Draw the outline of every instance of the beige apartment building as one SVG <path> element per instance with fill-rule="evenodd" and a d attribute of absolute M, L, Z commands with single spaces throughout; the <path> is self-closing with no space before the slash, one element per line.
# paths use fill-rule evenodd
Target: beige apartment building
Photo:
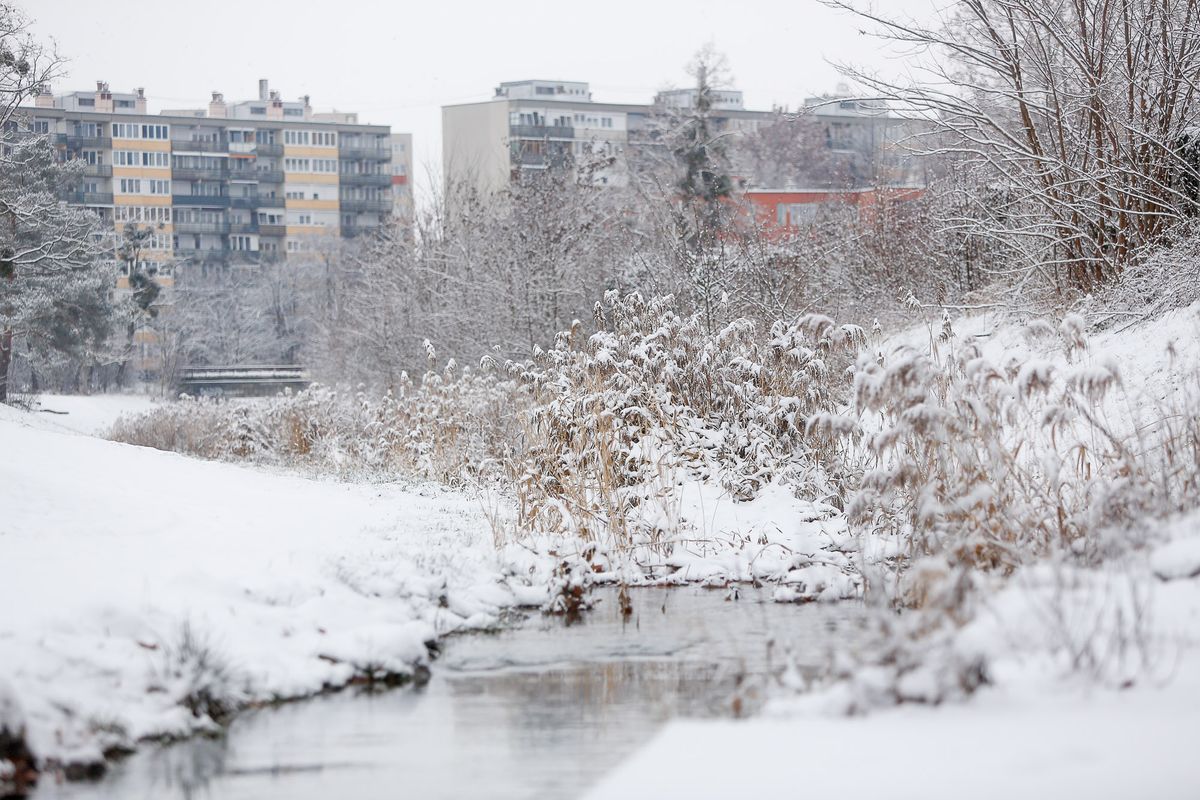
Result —
<path fill-rule="evenodd" d="M 517 175 L 549 169 L 572 160 L 578 165 L 588 155 L 619 155 L 629 148 L 653 147 L 654 116 L 662 110 L 687 110 L 697 102 L 697 89 L 689 88 L 661 91 L 650 104 L 619 104 L 594 101 L 587 82 L 529 80 L 500 83 L 489 100 L 442 107 L 443 172 L 448 185 L 466 182 L 486 193 L 501 190 Z M 825 128 L 828 148 L 872 162 L 863 166 L 862 174 L 878 175 L 880 159 L 892 158 L 895 144 L 909 132 L 913 121 L 894 115 L 881 105 L 846 96 L 841 86 L 838 96 L 806 99 L 803 110 Z M 711 119 L 717 132 L 735 135 L 752 132 L 780 119 L 781 110 L 746 110 L 742 92 L 728 88 L 712 91 Z M 628 179 L 619 159 L 614 166 L 595 173 L 597 183 L 619 186 Z M 743 176 L 748 186 L 755 185 L 755 176 Z"/>
<path fill-rule="evenodd" d="M 250 265 L 260 261 L 313 251 L 332 237 L 352 237 L 396 224 L 412 208 L 408 178 L 411 136 L 393 134 L 388 126 L 361 124 L 356 113 L 315 113 L 307 97 L 287 102 L 262 79 L 256 99 L 230 103 L 217 91 L 205 107 L 148 113 L 145 92 L 115 93 L 103 81 L 93 90 L 54 95 L 46 87 L 22 113 L 34 131 L 50 134 L 65 160 L 85 161 L 85 177 L 65 199 L 91 209 L 110 225 L 117 241 L 126 225 L 151 225 L 157 230 L 141 259 L 169 285 L 173 269 L 190 264 Z"/>

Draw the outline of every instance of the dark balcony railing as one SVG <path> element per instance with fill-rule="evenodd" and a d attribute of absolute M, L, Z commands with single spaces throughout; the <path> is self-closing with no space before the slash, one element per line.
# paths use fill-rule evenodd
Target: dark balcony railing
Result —
<path fill-rule="evenodd" d="M 96 136 L 80 136 L 69 134 L 65 136 L 65 143 L 68 148 L 73 149 L 93 148 L 102 149 L 111 149 L 112 145 L 112 141 L 111 137 Z"/>
<path fill-rule="evenodd" d="M 575 135 L 574 128 L 570 126 L 519 125 L 512 125 L 509 130 L 511 138 L 526 139 L 561 139 L 566 140 L 573 139 Z"/>
<path fill-rule="evenodd" d="M 390 147 L 369 146 L 339 146 L 339 158 L 343 160 L 375 160 L 390 161 L 392 158 L 392 152 Z"/>
<path fill-rule="evenodd" d="M 391 182 L 391 176 L 384 174 L 364 174 L 344 173 L 339 176 L 339 182 L 344 185 L 353 186 L 388 186 Z"/>
<path fill-rule="evenodd" d="M 230 223 L 228 233 L 235 234 L 255 234 L 259 232 L 259 227 L 257 223 Z"/>
<path fill-rule="evenodd" d="M 286 235 L 286 226 L 282 225 L 265 224 L 259 223 L 259 234 L 262 236 L 276 236 L 281 237 Z"/>
<path fill-rule="evenodd" d="M 284 174 L 282 170 L 255 170 L 254 173 L 258 181 L 262 183 L 284 183 Z"/>
<path fill-rule="evenodd" d="M 235 181 L 243 181 L 258 182 L 258 173 L 252 169 L 231 169 L 226 172 L 225 176 L 228 180 Z"/>
<path fill-rule="evenodd" d="M 80 205 L 113 205 L 113 193 L 70 192 L 65 195 L 63 199 L 70 203 Z"/>
<path fill-rule="evenodd" d="M 172 167 L 172 178 L 176 180 L 186 180 L 190 181 L 207 180 L 223 180 L 228 176 L 228 172 L 222 167 Z"/>
<path fill-rule="evenodd" d="M 171 145 L 172 151 L 179 152 L 199 152 L 206 153 L 210 152 L 217 153 L 228 152 L 228 143 L 224 141 L 180 140 L 172 140 Z"/>
<path fill-rule="evenodd" d="M 283 145 L 278 143 L 257 143 L 255 147 L 256 154 L 260 156 L 279 156 L 283 154 Z"/>
<path fill-rule="evenodd" d="M 285 208 L 285 199 L 282 197 L 267 197 L 261 196 L 255 199 L 254 207 L 259 208 Z"/>
<path fill-rule="evenodd" d="M 229 207 L 231 199 L 227 196 L 182 195 L 173 195 L 172 200 L 173 204 L 179 206 L 191 206 L 218 207 L 222 208 Z"/>
<path fill-rule="evenodd" d="M 380 231 L 383 227 L 383 223 L 379 222 L 360 222 L 362 221 L 351 224 L 343 224 L 340 228 L 340 232 L 344 237 L 351 238 L 358 236 L 367 235 Z"/>
<path fill-rule="evenodd" d="M 230 224 L 227 222 L 205 222 L 181 220 L 176 220 L 173 224 L 175 233 L 189 234 L 226 234 L 230 232 Z"/>
<path fill-rule="evenodd" d="M 373 212 L 382 213 L 386 213 L 391 211 L 392 205 L 390 200 L 341 199 L 339 202 L 339 210 L 348 213 L 369 213 Z"/>
<path fill-rule="evenodd" d="M 102 177 L 107 178 L 112 176 L 112 169 L 111 165 L 95 164 L 86 164 L 83 168 L 82 175 L 89 177 Z"/>

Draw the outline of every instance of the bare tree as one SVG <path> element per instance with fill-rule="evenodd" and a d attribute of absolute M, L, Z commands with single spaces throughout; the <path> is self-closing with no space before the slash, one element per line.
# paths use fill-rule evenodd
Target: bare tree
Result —
<path fill-rule="evenodd" d="M 1173 227 L 1196 211 L 1196 198 L 1184 188 L 1196 180 L 1197 161 L 1188 158 L 1186 146 L 1196 129 L 1200 83 L 1200 0 L 957 0 L 934 26 L 883 17 L 842 0 L 828 1 L 876 24 L 876 35 L 916 50 L 921 81 L 901 84 L 849 69 L 851 75 L 883 97 L 929 116 L 938 132 L 926 142 L 931 151 L 957 154 L 986 169 L 1003 190 L 992 199 L 1003 203 L 1003 226 L 977 216 L 949 217 L 949 224 L 972 227 L 977 235 L 1005 239 L 1021 256 L 1005 273 L 1021 282 L 1041 276 L 1059 292 L 1088 292 L 1109 281 L 1162 240 Z"/>

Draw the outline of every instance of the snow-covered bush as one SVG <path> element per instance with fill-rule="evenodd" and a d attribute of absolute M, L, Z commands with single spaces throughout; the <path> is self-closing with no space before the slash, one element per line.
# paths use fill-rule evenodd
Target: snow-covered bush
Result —
<path fill-rule="evenodd" d="M 297 393 L 254 401 L 181 398 L 180 402 L 158 406 L 148 413 L 119 420 L 109 435 L 114 440 L 220 460 L 244 460 L 306 469 L 317 473 L 357 479 L 386 479 L 413 477 L 455 484 L 471 476 L 496 475 L 522 430 L 521 413 L 527 395 L 513 383 L 457 371 L 452 362 L 442 373 L 429 372 L 418 385 L 403 377 L 397 390 L 381 397 L 320 386 Z"/>
<path fill-rule="evenodd" d="M 148 691 L 165 693 L 173 702 L 187 709 L 200 725 L 220 724 L 228 720 L 246 701 L 250 693 L 226 658 L 207 635 L 185 622 L 174 641 L 161 648 L 161 658 L 149 680 Z"/>
<path fill-rule="evenodd" d="M 38 777 L 37 762 L 26 741 L 25 718 L 14 692 L 5 681 L 0 680 L 0 797 L 23 797 L 27 791 L 31 790 Z"/>
<path fill-rule="evenodd" d="M 513 472 L 519 504 L 517 524 L 519 531 L 565 533 L 619 547 L 661 543 L 669 534 L 680 484 L 695 481 L 720 485 L 736 501 L 750 500 L 773 481 L 783 481 L 808 497 L 837 498 L 842 492 L 844 461 L 821 456 L 817 444 L 842 447 L 840 439 L 807 436 L 808 421 L 814 414 L 830 412 L 846 399 L 844 369 L 866 337 L 857 326 L 839 326 L 827 317 L 811 315 L 761 331 L 749 320 L 739 320 L 709 334 L 698 316 L 679 316 L 670 297 L 647 299 L 636 293 L 623 297 L 611 291 L 595 306 L 596 332 L 585 338 L 580 322 L 558 336 L 554 346 L 523 363 L 506 363 L 506 372 L 529 387 L 534 397 L 530 444 Z"/>
<path fill-rule="evenodd" d="M 1115 363 L 1085 358 L 1082 320 L 1069 316 L 1058 331 L 1072 361 L 1064 365 L 1039 357 L 996 363 L 983 356 L 977 341 L 958 341 L 951 329 L 933 354 L 904 349 L 888 357 L 860 358 L 855 377 L 855 399 L 865 446 L 874 461 L 848 506 L 851 518 L 866 530 L 898 535 L 910 556 L 944 554 L 954 563 L 1009 571 L 1036 556 L 1059 550 L 1094 558 L 1106 544 L 1103 531 L 1192 506 L 1200 463 L 1200 394 L 1181 393 L 1172 409 L 1159 409 L 1153 427 L 1136 426 L 1128 417 L 1120 372 Z"/>

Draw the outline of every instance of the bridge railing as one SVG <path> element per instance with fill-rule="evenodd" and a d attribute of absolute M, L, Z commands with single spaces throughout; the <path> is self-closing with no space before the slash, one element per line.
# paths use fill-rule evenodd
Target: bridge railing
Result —
<path fill-rule="evenodd" d="M 229 365 L 225 366 L 182 367 L 179 372 L 178 384 L 181 391 L 193 391 L 200 394 L 261 394 L 275 388 L 304 388 L 311 382 L 308 373 L 302 366 L 290 365 Z"/>

